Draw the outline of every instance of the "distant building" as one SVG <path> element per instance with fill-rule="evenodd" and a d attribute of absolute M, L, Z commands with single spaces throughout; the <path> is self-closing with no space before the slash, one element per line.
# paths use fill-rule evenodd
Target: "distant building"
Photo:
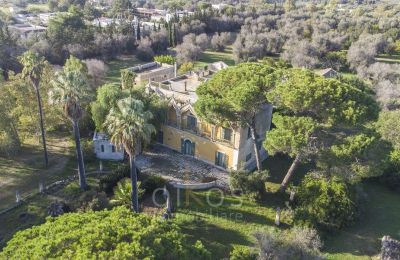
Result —
<path fill-rule="evenodd" d="M 193 106 L 197 99 L 196 89 L 203 83 L 209 80 L 218 71 L 228 67 L 224 62 L 217 62 L 204 67 L 202 70 L 161 82 L 150 82 L 146 88 L 151 93 L 155 93 L 164 99 L 168 101 L 167 121 L 162 124 L 161 130 L 157 133 L 157 141 L 165 146 L 177 151 L 208 163 L 223 169 L 246 169 L 250 170 L 256 167 L 253 142 L 250 136 L 249 127 L 226 127 L 210 124 L 202 120 L 197 116 Z M 261 144 L 265 138 L 266 131 L 270 128 L 272 113 L 272 105 L 265 105 L 260 113 L 256 116 L 256 130 L 258 138 L 257 142 Z M 260 151 L 261 161 L 267 157 L 267 153 L 264 148 L 260 144 Z"/>
<path fill-rule="evenodd" d="M 156 62 L 152 62 L 150 63 L 144 64 L 129 68 L 127 69 L 129 70 L 136 73 L 138 75 L 137 76 L 135 81 L 138 83 L 148 81 L 160 82 L 172 78 L 176 76 L 176 68 L 174 65 L 164 64 L 160 64 Z"/>
<path fill-rule="evenodd" d="M 118 148 L 108 140 L 107 134 L 95 132 L 93 139 L 94 152 L 95 152 L 97 158 L 101 160 L 114 160 L 119 161 L 124 159 L 124 152 L 122 148 Z"/>
<path fill-rule="evenodd" d="M 178 19 L 183 19 L 181 18 L 188 17 L 194 15 L 194 12 L 187 11 L 183 10 L 185 11 L 178 11 L 171 13 L 167 13 L 165 17 L 165 21 L 169 22 L 171 20 L 175 17 L 178 17 Z"/>
<path fill-rule="evenodd" d="M 326 78 L 337 78 L 339 75 L 339 73 L 333 69 L 331 68 L 326 68 L 328 69 L 324 69 L 317 72 L 317 74 L 318 74 Z"/>

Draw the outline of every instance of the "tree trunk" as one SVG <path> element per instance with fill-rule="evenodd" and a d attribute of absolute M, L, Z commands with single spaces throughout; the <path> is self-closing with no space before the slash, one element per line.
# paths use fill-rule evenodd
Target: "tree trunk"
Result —
<path fill-rule="evenodd" d="M 251 133 L 251 137 L 253 141 L 253 145 L 254 149 L 256 162 L 258 172 L 259 171 L 261 171 L 261 166 L 260 155 L 259 146 L 257 140 L 256 132 L 255 130 L 255 126 L 253 125 L 249 125 L 250 131 Z"/>
<path fill-rule="evenodd" d="M 48 155 L 46 142 L 44 125 L 43 118 L 43 114 L 41 98 L 39 88 L 40 87 L 35 84 L 35 89 L 37 98 L 40 121 L 40 124 L 42 141 L 44 152 L 45 167 L 47 168 L 48 166 Z"/>
<path fill-rule="evenodd" d="M 135 162 L 135 156 L 134 154 L 130 154 L 129 156 L 130 162 L 130 171 L 131 179 L 132 191 L 131 195 L 132 201 L 132 209 L 135 211 L 133 212 L 139 213 L 138 195 L 137 182 L 137 172 Z"/>
<path fill-rule="evenodd" d="M 76 146 L 76 150 L 78 163 L 79 177 L 79 182 L 81 189 L 85 190 L 87 189 L 87 185 L 86 180 L 84 163 L 83 156 L 81 148 L 80 137 L 78 121 L 74 121 L 73 124 L 73 128 Z"/>
<path fill-rule="evenodd" d="M 294 173 L 295 169 L 296 170 L 300 163 L 300 154 L 297 154 L 293 162 L 281 184 L 280 189 L 281 192 L 284 192 L 286 189 L 289 182 L 291 178 Z"/>

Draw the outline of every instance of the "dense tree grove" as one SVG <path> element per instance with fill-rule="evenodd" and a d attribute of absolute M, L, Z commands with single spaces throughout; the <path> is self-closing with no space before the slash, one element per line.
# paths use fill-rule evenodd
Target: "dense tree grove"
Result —
<path fill-rule="evenodd" d="M 76 213 L 66 214 L 57 218 L 48 218 L 46 223 L 17 233 L 0 254 L 1 258 L 13 259 L 46 258 L 89 258 L 96 257 L 100 258 L 163 259 L 208 259 L 210 254 L 199 241 L 193 245 L 189 244 L 176 225 L 140 214 L 133 214 L 124 207 L 118 207 L 112 210 L 82 213 Z"/>

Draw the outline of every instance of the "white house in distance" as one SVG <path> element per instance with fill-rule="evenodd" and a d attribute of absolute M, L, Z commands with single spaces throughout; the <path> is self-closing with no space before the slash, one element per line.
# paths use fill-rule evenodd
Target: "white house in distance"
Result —
<path fill-rule="evenodd" d="M 103 133 L 95 132 L 93 138 L 94 153 L 95 152 L 97 158 L 101 160 L 111 160 L 120 161 L 124 159 L 124 152 L 122 148 L 119 148 L 112 144 L 108 139 L 107 135 Z"/>

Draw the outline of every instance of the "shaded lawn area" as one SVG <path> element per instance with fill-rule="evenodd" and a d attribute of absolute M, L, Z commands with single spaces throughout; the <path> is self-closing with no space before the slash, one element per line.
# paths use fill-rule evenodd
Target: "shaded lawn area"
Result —
<path fill-rule="evenodd" d="M 328 252 L 327 257 L 330 259 L 369 259 L 380 252 L 381 242 L 381 238 L 385 235 L 389 235 L 395 239 L 400 239 L 400 194 L 390 190 L 382 185 L 370 182 L 362 185 L 366 194 L 366 202 L 362 213 L 358 222 L 352 226 L 328 237 L 325 242 L 326 247 L 324 251 Z"/>
<path fill-rule="evenodd" d="M 257 230 L 274 229 L 278 228 L 274 225 L 276 211 L 276 207 L 282 207 L 285 199 L 276 194 L 268 193 L 265 197 L 262 202 L 258 203 L 250 201 L 246 198 L 229 195 L 223 195 L 217 191 L 210 190 L 185 193 L 182 191 L 180 195 L 180 201 L 181 205 L 177 211 L 175 220 L 192 242 L 200 240 L 203 244 L 212 254 L 212 259 L 222 259 L 227 258 L 234 245 L 248 246 L 252 246 L 255 241 L 253 235 Z M 290 222 L 289 218 L 283 216 L 281 228 L 287 228 Z M 217 206 L 220 202 L 222 205 Z"/>
<path fill-rule="evenodd" d="M 106 64 L 108 67 L 108 71 L 105 78 L 104 79 L 105 83 L 119 83 L 120 81 L 120 73 L 121 69 L 125 69 L 131 67 L 136 66 L 143 63 L 147 63 L 141 61 L 134 55 L 123 55 L 125 56 L 121 56 L 114 60 L 107 62 Z"/>
<path fill-rule="evenodd" d="M 223 52 L 218 52 L 209 50 L 204 52 L 201 56 L 199 60 L 194 63 L 196 69 L 201 68 L 211 63 L 222 61 L 226 63 L 226 64 L 230 66 L 234 66 L 235 64 L 234 60 L 233 59 L 232 51 L 231 47 L 229 47 Z"/>
<path fill-rule="evenodd" d="M 72 155 L 72 143 L 68 135 L 58 136 L 47 134 L 47 142 L 49 153 L 49 166 L 46 170 L 44 163 L 42 145 L 35 141 L 31 140 L 23 144 L 22 149 L 16 156 L 8 157 L 0 157 L 0 210 L 4 209 L 14 204 L 16 191 L 20 193 L 22 197 L 33 192 L 37 192 L 39 188 L 39 183 L 42 182 L 46 185 L 64 178 L 69 175 L 72 169 L 69 161 Z"/>

